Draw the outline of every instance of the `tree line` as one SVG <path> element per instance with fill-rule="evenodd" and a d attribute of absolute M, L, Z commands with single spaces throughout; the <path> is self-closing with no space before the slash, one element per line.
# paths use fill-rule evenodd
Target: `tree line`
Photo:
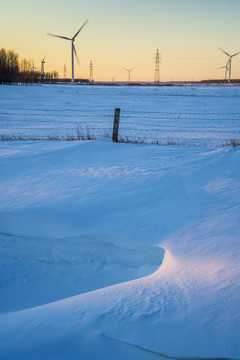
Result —
<path fill-rule="evenodd" d="M 18 55 L 12 50 L 7 50 L 1 47 L 0 52 L 0 84 L 23 83 L 50 82 L 54 82 L 58 77 L 58 72 L 55 71 L 51 72 L 43 73 L 35 68 L 31 61 L 25 58 L 20 60 Z"/>

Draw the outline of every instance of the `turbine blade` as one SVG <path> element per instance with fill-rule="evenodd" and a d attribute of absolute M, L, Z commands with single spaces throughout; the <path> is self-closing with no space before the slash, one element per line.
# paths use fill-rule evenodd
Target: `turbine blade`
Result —
<path fill-rule="evenodd" d="M 70 38 L 62 36 L 56 35 L 51 33 L 47 33 L 48 37 L 49 36 L 55 37 L 67 40 L 72 40 Z"/>
<path fill-rule="evenodd" d="M 134 67 L 129 70 L 130 71 L 131 71 L 136 67 Z"/>
<path fill-rule="evenodd" d="M 75 47 L 73 43 L 73 50 L 77 60 L 78 65 L 80 65 L 80 63 Z"/>
<path fill-rule="evenodd" d="M 220 50 L 228 56 L 230 56 L 228 53 L 221 48 L 219 47 Z"/>
<path fill-rule="evenodd" d="M 233 55 L 231 56 L 233 57 L 239 54 L 240 54 L 240 52 L 236 53 Z"/>
<path fill-rule="evenodd" d="M 79 33 L 85 26 L 88 22 L 88 20 L 86 20 L 77 32 L 73 37 L 72 40 L 76 40 L 75 39 Z"/>
<path fill-rule="evenodd" d="M 124 70 L 129 71 L 129 69 L 123 68 Z"/>

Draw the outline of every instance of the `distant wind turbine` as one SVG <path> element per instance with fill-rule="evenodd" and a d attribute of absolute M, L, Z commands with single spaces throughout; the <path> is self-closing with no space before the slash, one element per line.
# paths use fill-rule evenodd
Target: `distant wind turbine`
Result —
<path fill-rule="evenodd" d="M 32 66 L 31 71 L 32 69 L 34 73 L 34 70 L 38 70 L 38 68 L 34 66 L 34 63 L 32 59 Z"/>
<path fill-rule="evenodd" d="M 131 71 L 136 67 L 132 67 L 134 68 L 128 69 L 124 68 L 124 70 L 125 70 L 129 73 L 128 82 L 130 82 L 130 75 Z"/>
<path fill-rule="evenodd" d="M 46 55 L 45 55 L 43 59 L 41 61 L 41 75 L 43 79 L 44 77 L 44 67 Z"/>
<path fill-rule="evenodd" d="M 231 72 L 232 62 L 232 58 L 237 55 L 240 54 L 240 52 L 236 53 L 232 55 L 229 54 L 225 51 L 219 47 L 220 50 L 228 56 L 228 60 L 226 66 L 226 70 L 228 71 L 229 75 L 228 81 L 230 84 L 231 80 Z"/>
<path fill-rule="evenodd" d="M 227 79 L 227 73 L 229 69 L 228 68 L 228 63 L 227 61 L 226 65 L 219 68 L 217 69 L 225 69 L 225 82 Z"/>
<path fill-rule="evenodd" d="M 72 46 L 71 45 L 71 49 L 72 67 L 72 83 L 74 83 L 74 53 L 75 55 L 78 63 L 79 65 L 79 60 L 74 44 L 74 42 L 76 38 L 80 32 L 84 27 L 87 24 L 88 20 L 86 20 L 80 28 L 72 38 L 64 37 L 66 36 L 61 36 L 49 33 L 46 34 L 49 36 L 51 36 L 60 38 L 65 40 L 69 40 L 70 41 Z"/>

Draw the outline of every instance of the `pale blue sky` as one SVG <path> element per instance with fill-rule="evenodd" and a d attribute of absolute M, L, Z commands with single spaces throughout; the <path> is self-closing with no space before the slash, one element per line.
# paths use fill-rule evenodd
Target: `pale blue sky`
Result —
<path fill-rule="evenodd" d="M 220 78 L 224 76 L 224 70 L 217 70 L 218 67 L 225 65 L 227 58 L 218 49 L 218 45 L 230 53 L 240 52 L 240 43 L 239 39 L 240 29 L 240 0 L 231 0 L 227 1 L 217 0 L 125 0 L 118 1 L 102 0 L 70 0 L 66 1 L 28 0 L 19 1 L 14 0 L 1 4 L 1 20 L 0 25 L 1 37 L 0 46 L 9 49 L 14 49 L 22 57 L 33 58 L 36 66 L 40 67 L 40 58 L 46 55 L 46 70 L 57 69 L 62 77 L 64 63 L 70 76 L 70 44 L 63 40 L 45 36 L 47 32 L 72 37 L 86 19 L 90 21 L 80 34 L 75 43 L 81 63 L 80 67 L 76 67 L 76 76 L 88 77 L 89 73 L 88 67 L 91 59 L 94 65 L 94 79 L 99 80 L 127 80 L 127 74 L 122 67 L 136 67 L 131 76 L 133 80 L 153 80 L 154 66 L 154 54 L 158 48 L 162 55 L 161 74 L 161 80 L 183 80 L 215 78 Z M 233 59 L 232 76 L 240 78 L 240 56 Z"/>

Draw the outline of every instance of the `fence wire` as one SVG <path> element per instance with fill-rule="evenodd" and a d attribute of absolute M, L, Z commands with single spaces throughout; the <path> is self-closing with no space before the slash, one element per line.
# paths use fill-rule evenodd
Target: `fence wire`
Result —
<path fill-rule="evenodd" d="M 228 113 L 218 112 L 194 112 L 132 111 L 122 109 L 121 112 L 119 132 L 119 138 L 137 142 L 167 144 L 216 145 L 222 145 L 234 139 L 240 141 L 240 113 L 232 111 Z M 26 108 L 17 107 L 13 108 L 7 107 L 0 107 L 0 133 L 1 139 L 11 138 L 32 137 L 46 139 L 50 137 L 60 138 L 67 137 L 78 137 L 91 136 L 95 138 L 107 137 L 111 137 L 113 125 L 114 109 L 68 109 Z"/>

